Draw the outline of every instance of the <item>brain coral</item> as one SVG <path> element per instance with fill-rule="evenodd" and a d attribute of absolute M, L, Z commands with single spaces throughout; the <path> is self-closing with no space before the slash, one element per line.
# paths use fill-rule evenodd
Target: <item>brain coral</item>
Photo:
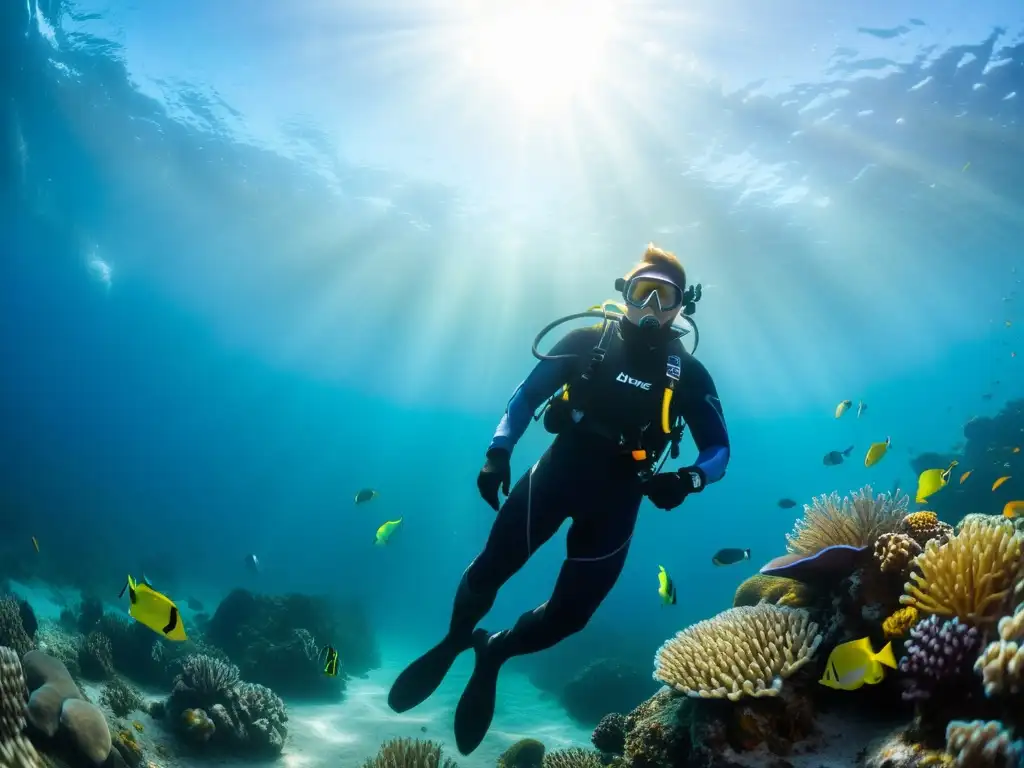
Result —
<path fill-rule="evenodd" d="M 25 726 L 24 709 L 28 696 L 28 692 L 20 660 L 17 654 L 10 648 L 0 646 L 0 764 L 6 768 L 42 768 L 43 762 L 32 745 L 22 733 Z"/>
<path fill-rule="evenodd" d="M 906 514 L 909 497 L 904 494 L 880 494 L 873 497 L 871 486 L 867 486 L 849 496 L 840 498 L 837 492 L 814 498 L 811 505 L 804 507 L 804 515 L 795 525 L 793 532 L 787 535 L 787 550 L 796 554 L 812 554 L 832 545 L 870 546 L 881 534 L 895 531 Z"/>
<path fill-rule="evenodd" d="M 908 535 L 923 547 L 929 540 L 940 539 L 940 544 L 954 532 L 950 525 L 939 520 L 935 512 L 929 511 L 920 511 L 907 514 L 902 520 L 899 527 L 900 532 Z"/>
<path fill-rule="evenodd" d="M 762 603 L 758 605 L 732 608 L 683 630 L 662 645 L 655 657 L 655 678 L 690 697 L 739 699 L 745 696 L 757 697 L 778 695 L 783 680 L 808 662 L 822 640 L 817 627 L 805 610 Z"/>
<path fill-rule="evenodd" d="M 998 640 L 990 643 L 978 657 L 974 669 L 981 674 L 987 696 L 1017 694 L 1024 690 L 1024 647 L 1020 647 L 1024 641 L 1024 606 L 1020 606 L 1013 616 L 1002 617 L 998 624 Z"/>
<path fill-rule="evenodd" d="M 915 571 L 910 574 L 911 581 L 904 585 L 905 594 L 899 599 L 902 604 L 916 606 L 921 612 L 950 617 L 955 616 L 970 624 L 985 627 L 993 624 L 1007 612 L 1013 588 L 1024 576 L 1024 537 L 1016 533 L 1012 525 L 995 525 L 972 522 L 964 526 L 959 533 L 940 546 L 936 540 L 929 541 L 923 553 L 914 560 Z"/>

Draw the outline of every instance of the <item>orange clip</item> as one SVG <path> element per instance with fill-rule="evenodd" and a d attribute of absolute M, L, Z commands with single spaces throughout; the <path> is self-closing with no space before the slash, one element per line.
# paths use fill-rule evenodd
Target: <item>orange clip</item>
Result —
<path fill-rule="evenodd" d="M 631 451 L 632 458 L 637 461 L 641 461 L 646 460 L 647 456 L 647 451 L 641 449 Z"/>

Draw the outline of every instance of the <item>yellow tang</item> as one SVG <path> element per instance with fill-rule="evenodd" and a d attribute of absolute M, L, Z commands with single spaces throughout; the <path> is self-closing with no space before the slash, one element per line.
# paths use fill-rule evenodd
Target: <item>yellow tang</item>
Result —
<path fill-rule="evenodd" d="M 838 419 L 852 406 L 852 401 L 848 399 L 842 401 L 836 406 L 835 411 L 835 418 Z"/>
<path fill-rule="evenodd" d="M 168 639 L 177 642 L 184 642 L 187 638 L 177 606 L 168 598 L 145 584 L 138 584 L 130 574 L 124 587 L 118 597 L 122 597 L 127 589 L 130 599 L 129 614 L 132 618 Z"/>
<path fill-rule="evenodd" d="M 1018 501 L 1011 501 L 1006 503 L 1003 510 L 1003 516 L 1007 518 L 1012 519 L 1024 515 L 1024 501 Z"/>
<path fill-rule="evenodd" d="M 959 463 L 954 459 L 946 470 L 938 469 L 933 469 L 925 470 L 919 477 L 916 498 L 917 503 L 922 503 L 930 496 L 943 488 L 948 484 L 952 470 Z"/>
<path fill-rule="evenodd" d="M 838 690 L 855 690 L 866 684 L 876 684 L 884 678 L 883 665 L 896 669 L 897 665 L 892 649 L 892 643 L 888 643 L 876 654 L 873 650 L 869 639 L 865 637 L 858 640 L 849 641 L 834 648 L 828 658 L 824 674 L 819 681 L 824 686 Z"/>
<path fill-rule="evenodd" d="M 995 481 L 992 486 L 991 490 L 994 491 L 996 490 L 1007 481 L 1010 479 L 1010 476 L 1002 476 Z"/>
<path fill-rule="evenodd" d="M 394 531 L 402 522 L 403 518 L 399 518 L 398 520 L 385 522 L 377 529 L 375 539 L 375 545 L 379 546 L 383 546 L 387 544 L 391 535 Z"/>
<path fill-rule="evenodd" d="M 865 457 L 864 463 L 865 467 L 870 467 L 876 464 L 883 458 L 891 444 L 891 438 L 887 437 L 884 442 L 877 442 L 870 445 Z"/>
<path fill-rule="evenodd" d="M 663 603 L 667 605 L 675 605 L 677 601 L 676 589 L 674 584 L 666 570 L 663 566 L 659 565 L 659 584 L 658 593 Z"/>

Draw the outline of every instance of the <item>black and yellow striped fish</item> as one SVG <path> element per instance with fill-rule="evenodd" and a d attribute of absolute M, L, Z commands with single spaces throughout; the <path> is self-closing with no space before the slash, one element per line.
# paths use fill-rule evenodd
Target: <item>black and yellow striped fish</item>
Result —
<path fill-rule="evenodd" d="M 321 654 L 325 662 L 323 670 L 325 675 L 329 677 L 337 677 L 339 665 L 338 652 L 333 646 L 327 645 L 322 649 Z"/>

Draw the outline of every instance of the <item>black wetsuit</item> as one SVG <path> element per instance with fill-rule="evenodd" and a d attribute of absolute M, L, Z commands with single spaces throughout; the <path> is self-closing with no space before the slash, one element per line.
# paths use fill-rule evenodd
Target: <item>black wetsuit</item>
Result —
<path fill-rule="evenodd" d="M 628 323 L 614 324 L 604 338 L 605 358 L 591 370 L 594 349 L 602 335 L 601 327 L 571 331 L 549 353 L 564 358 L 541 361 L 514 393 L 488 451 L 511 451 L 533 418 L 534 412 L 563 385 L 569 385 L 569 401 L 555 400 L 545 424 L 559 432 L 549 449 L 516 483 L 496 517 L 484 549 L 467 569 L 457 591 L 448 635 L 442 643 L 411 666 L 396 683 L 389 701 L 398 712 L 416 705 L 438 685 L 459 651 L 469 647 L 474 629 L 492 605 L 499 589 L 569 517 L 573 520 L 567 536 L 567 554 L 549 601 L 522 615 L 511 630 L 488 637 L 486 649 L 478 648 L 478 674 L 482 652 L 486 650 L 494 676 L 504 659 L 546 649 L 584 628 L 621 574 L 653 462 L 668 448 L 671 439 L 662 430 L 661 408 L 669 372 L 676 372 L 670 422 L 685 421 L 700 453 L 695 463 L 709 484 L 723 477 L 729 454 L 728 436 L 714 384 L 702 363 L 684 352 L 679 340 L 663 340 L 651 346 Z M 631 452 L 643 448 L 648 458 L 638 461 Z M 477 745 L 468 737 L 470 751 Z"/>

